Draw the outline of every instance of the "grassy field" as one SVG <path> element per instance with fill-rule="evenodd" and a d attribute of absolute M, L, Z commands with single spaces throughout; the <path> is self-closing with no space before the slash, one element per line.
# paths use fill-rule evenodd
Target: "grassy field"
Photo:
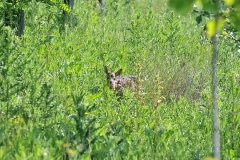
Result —
<path fill-rule="evenodd" d="M 108 0 L 103 11 L 98 9 L 95 1 L 77 1 L 75 8 L 74 26 L 66 25 L 64 32 L 59 32 L 61 25 L 61 11 L 55 7 L 34 2 L 29 3 L 26 7 L 25 35 L 21 38 L 15 37 L 9 27 L 1 27 L 0 63 L 0 159 L 146 159 L 189 159 L 194 160 L 212 156 L 212 108 L 211 85 L 211 62 L 212 46 L 211 41 L 204 32 L 202 26 L 196 24 L 195 15 L 191 14 L 184 16 L 178 15 L 168 8 L 164 0 L 120 1 Z M 220 113 L 221 157 L 225 160 L 240 159 L 240 77 L 240 55 L 237 51 L 237 44 L 223 33 L 218 35 L 219 40 L 218 81 Z M 124 99 L 119 103 L 114 93 L 107 87 L 106 76 L 104 72 L 104 65 L 113 71 L 123 68 L 123 75 L 133 74 L 138 76 L 139 84 L 137 93 L 133 93 L 129 90 L 124 90 Z"/>

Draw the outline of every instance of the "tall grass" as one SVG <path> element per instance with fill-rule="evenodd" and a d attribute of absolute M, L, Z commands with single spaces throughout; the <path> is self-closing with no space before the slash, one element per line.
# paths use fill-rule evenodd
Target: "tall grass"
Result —
<path fill-rule="evenodd" d="M 65 31 L 60 33 L 61 23 L 61 12 L 56 8 L 32 1 L 26 12 L 26 26 L 25 35 L 20 39 L 11 34 L 11 30 L 6 27 L 1 27 L 1 67 L 0 96 L 1 100 L 0 133 L 0 159 L 140 159 L 199 159 L 211 156 L 212 148 L 211 90 L 210 69 L 211 44 L 200 27 L 196 25 L 193 14 L 183 17 L 174 14 L 166 5 L 164 1 L 106 1 L 105 9 L 101 11 L 97 8 L 95 2 L 77 1 L 76 5 L 75 16 L 77 24 L 73 27 L 65 26 Z M 239 158 L 239 100 L 239 57 L 233 42 L 226 37 L 220 37 L 219 81 L 221 116 L 221 150 L 223 159 L 230 159 Z M 106 79 L 103 66 L 107 65 L 112 70 L 123 69 L 123 74 L 136 74 L 139 78 L 139 90 L 136 94 L 126 90 L 124 94 L 124 99 L 119 103 L 113 91 L 109 90 L 106 84 Z"/>

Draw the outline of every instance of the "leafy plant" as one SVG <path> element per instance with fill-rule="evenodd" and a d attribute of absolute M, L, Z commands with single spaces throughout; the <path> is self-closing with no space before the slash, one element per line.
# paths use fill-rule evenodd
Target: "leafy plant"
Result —
<path fill-rule="evenodd" d="M 1 22 L 0 65 L 0 102 L 0 159 L 165 159 L 200 159 L 211 156 L 213 143 L 212 138 L 212 105 L 210 72 L 211 41 L 204 32 L 202 24 L 208 21 L 208 17 L 202 17 L 202 22 L 197 25 L 195 20 L 200 12 L 183 16 L 171 11 L 165 1 L 116 1 L 111 0 L 105 1 L 104 9 L 99 10 L 95 1 L 76 1 L 74 13 L 77 25 L 73 27 L 69 24 L 65 23 L 65 30 L 59 33 L 62 23 L 62 8 L 36 1 L 28 2 L 25 8 L 25 34 L 20 38 L 14 35 L 14 31 Z M 219 82 L 218 80 L 220 113 L 221 155 L 222 159 L 235 158 L 239 157 L 239 145 L 237 139 L 239 139 L 239 120 L 238 116 L 239 108 L 239 56 L 237 52 L 238 46 L 225 29 L 218 37 L 219 60 L 217 61 Z M 112 70 L 123 69 L 122 75 L 135 74 L 138 78 L 138 92 L 134 93 L 125 88 L 122 101 L 118 103 L 116 94 L 108 88 L 104 71 L 104 66 L 108 66 Z M 238 34 L 234 32 L 233 37 L 237 38 Z"/>

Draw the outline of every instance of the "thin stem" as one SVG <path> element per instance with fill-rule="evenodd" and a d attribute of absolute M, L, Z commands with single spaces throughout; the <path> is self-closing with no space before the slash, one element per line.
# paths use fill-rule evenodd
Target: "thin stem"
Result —
<path fill-rule="evenodd" d="M 212 87 L 213 105 L 213 132 L 214 143 L 214 151 L 213 153 L 215 158 L 219 159 L 220 160 L 220 142 L 219 125 L 219 115 L 218 98 L 217 80 L 217 61 L 218 57 L 217 44 L 217 38 L 216 33 L 215 33 L 212 38 L 213 46 L 212 64 Z M 217 20 L 216 21 L 217 23 Z"/>

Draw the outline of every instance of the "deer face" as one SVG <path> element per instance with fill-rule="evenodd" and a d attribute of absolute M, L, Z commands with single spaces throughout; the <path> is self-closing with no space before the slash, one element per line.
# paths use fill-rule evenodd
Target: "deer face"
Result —
<path fill-rule="evenodd" d="M 119 98 L 118 99 L 119 102 L 123 96 L 123 92 L 124 88 L 128 88 L 135 92 L 137 91 L 137 86 L 136 80 L 137 82 L 137 77 L 133 75 L 120 76 L 122 69 L 121 69 L 114 73 L 115 72 L 110 72 L 106 66 L 105 65 L 104 69 L 107 76 L 107 82 L 110 89 L 114 90 L 116 94 Z"/>
<path fill-rule="evenodd" d="M 107 81 L 109 88 L 115 90 L 119 90 L 121 87 L 121 82 L 119 78 L 118 78 L 122 71 L 122 69 L 121 69 L 114 73 L 115 72 L 110 72 L 105 65 L 104 70 L 105 68 L 105 72 L 107 76 Z"/>

